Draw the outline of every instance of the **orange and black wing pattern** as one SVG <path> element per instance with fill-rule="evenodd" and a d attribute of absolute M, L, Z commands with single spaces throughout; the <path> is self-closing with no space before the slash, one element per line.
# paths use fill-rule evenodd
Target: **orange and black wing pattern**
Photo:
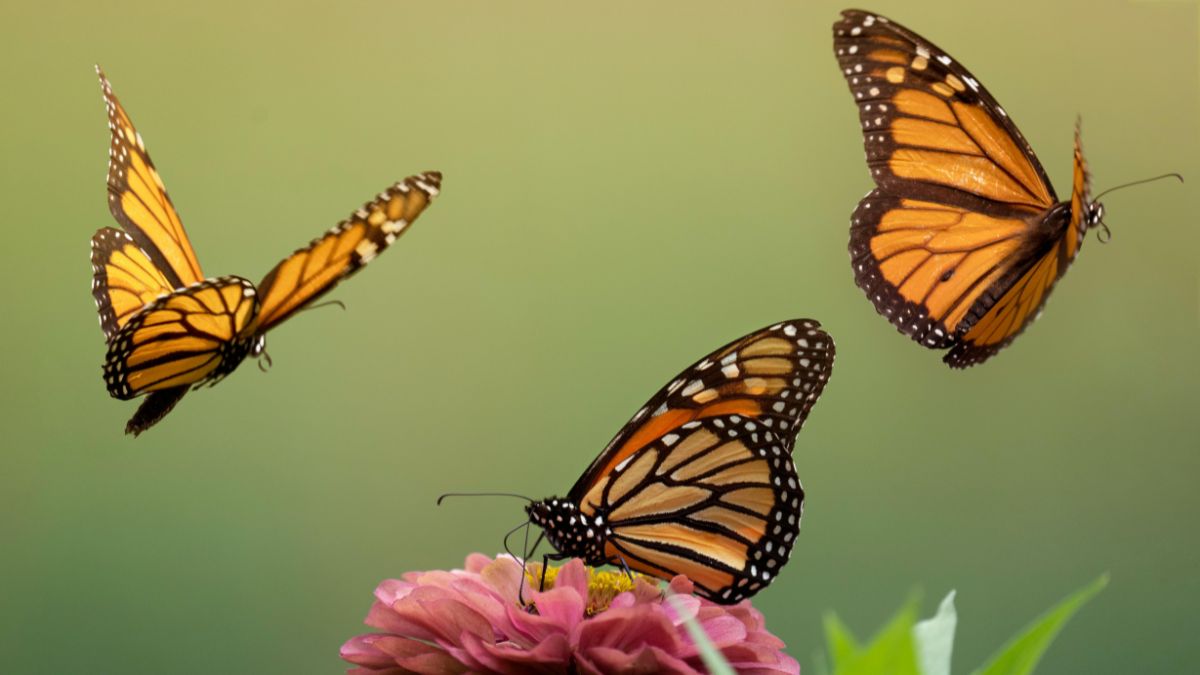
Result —
<path fill-rule="evenodd" d="M 765 427 L 758 421 L 738 415 L 719 415 L 695 420 L 647 445 L 585 494 L 580 510 L 585 522 L 601 518 L 606 531 L 603 559 L 665 580 L 682 573 L 695 584 L 698 593 L 720 602 L 733 603 L 749 597 L 770 583 L 787 561 L 800 527 L 804 495 L 789 450 L 792 435 Z"/>
<path fill-rule="evenodd" d="M 251 331 L 257 334 L 264 333 L 327 292 L 369 263 L 406 231 L 439 192 L 442 174 L 431 171 L 404 179 L 389 188 L 323 235 L 284 259 L 266 275 L 258 287 L 259 311 Z"/>
<path fill-rule="evenodd" d="M 204 276 L 180 219 L 168 195 L 162 180 L 149 156 L 141 136 L 117 98 L 103 72 L 97 67 L 108 114 L 110 133 L 109 163 L 107 180 L 109 209 L 113 216 L 170 283 L 170 290 L 203 281 Z"/>
<path fill-rule="evenodd" d="M 762 422 L 767 428 L 785 436 L 789 453 L 797 431 L 827 382 L 834 357 L 834 343 L 815 320 L 798 320 L 773 325 L 733 341 L 693 364 L 652 397 L 619 432 L 571 490 L 572 498 L 582 497 L 617 466 L 651 443 L 688 423 L 708 417 L 735 415 Z"/>
<path fill-rule="evenodd" d="M 110 227 L 101 229 L 93 236 L 91 260 L 93 269 L 92 292 L 98 308 L 100 324 L 106 339 L 110 339 L 137 312 L 160 296 L 173 290 L 172 284 L 142 249 L 126 232 Z"/>
<path fill-rule="evenodd" d="M 982 362 L 1010 343 L 1039 315 L 1055 283 L 1063 276 L 1080 249 L 1090 224 L 1087 215 L 1092 203 L 1090 199 L 1090 183 L 1077 127 L 1075 139 L 1073 185 L 1069 211 L 1062 209 L 1053 215 L 1059 219 L 1066 219 L 1066 226 L 1061 235 L 1049 240 L 1049 250 L 1037 257 L 1032 265 L 1014 270 L 1011 280 L 1006 279 L 1001 285 L 1007 290 L 987 307 L 971 317 L 959 340 L 947 354 L 944 360 L 953 367 L 964 368 Z"/>
<path fill-rule="evenodd" d="M 954 368 L 981 362 L 1000 348 L 1036 315 L 1029 303 L 1041 307 L 1049 277 L 1061 276 L 1079 244 L 1068 223 L 1076 218 L 1068 204 L 1060 204 L 1041 164 L 1009 116 L 969 71 L 926 39 L 883 17 L 852 9 L 834 25 L 834 51 L 858 108 L 869 171 L 877 187 L 860 202 L 852 217 L 850 253 L 857 282 L 881 313 L 917 342 L 935 349 L 955 348 L 944 359 Z M 1012 307 L 979 331 L 971 332 L 997 305 Z M 1066 247 L 1073 252 L 1064 262 L 1058 255 Z"/>
<path fill-rule="evenodd" d="M 257 310 L 254 287 L 249 281 L 236 277 L 221 277 L 182 288 L 156 300 L 132 317 L 110 340 L 104 367 L 104 377 L 110 395 L 123 401 L 148 393 L 214 382 L 232 371 L 250 351 L 251 342 L 241 336 Z"/>
<path fill-rule="evenodd" d="M 828 380 L 834 360 L 834 342 L 815 320 L 794 320 L 764 328 L 719 349 L 685 370 L 635 415 L 570 492 L 567 500 L 551 500 L 550 512 L 568 502 L 586 528 L 570 533 L 556 528 L 552 518 L 535 519 L 559 550 L 586 556 L 592 564 L 615 563 L 664 579 L 683 573 L 696 584 L 699 593 L 718 602 L 733 603 L 750 596 L 771 582 L 786 562 L 800 526 L 803 494 L 791 455 L 797 433 Z"/>

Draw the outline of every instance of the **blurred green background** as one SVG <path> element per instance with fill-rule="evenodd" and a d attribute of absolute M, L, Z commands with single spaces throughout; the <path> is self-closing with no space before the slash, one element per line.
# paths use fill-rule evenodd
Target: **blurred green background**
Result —
<path fill-rule="evenodd" d="M 919 31 L 968 65 L 1020 124 L 1062 192 L 1068 188 L 1073 123 L 1080 113 L 1097 189 L 1170 170 L 1192 181 L 1131 189 L 1106 198 L 1113 243 L 1089 241 L 1037 324 L 992 363 L 960 373 L 894 331 L 854 286 L 846 252 L 849 213 L 869 186 L 855 110 L 831 54 L 830 27 L 842 5 L 831 2 L 684 3 L 404 2 L 17 3 L 4 2 L 0 157 L 7 216 L 0 273 L 5 289 L 0 430 L 0 671 L 7 673 L 337 673 L 339 644 L 360 631 L 376 582 L 409 570 L 458 566 L 469 551 L 493 552 L 522 515 L 519 501 L 466 500 L 434 507 L 440 491 L 505 489 L 537 497 L 564 492 L 632 412 L 682 367 L 724 342 L 780 318 L 816 317 L 836 336 L 839 354 L 832 382 L 797 443 L 796 460 L 809 495 L 801 542 L 785 574 L 755 601 L 807 670 L 821 646 L 820 616 L 833 607 L 859 634 L 874 630 L 915 586 L 933 602 L 956 587 L 961 617 L 955 669 L 966 672 L 1037 612 L 1107 569 L 1113 585 L 1070 626 L 1043 666 L 1046 673 L 1169 672 L 1192 658 L 1200 602 L 1198 348 L 1198 11 L 1194 2 L 880 2 L 873 8 Z M 104 346 L 89 289 L 88 237 L 111 223 L 103 195 L 108 133 L 92 64 L 102 64 L 152 152 L 208 273 L 260 277 L 275 263 L 396 179 L 429 168 L 445 172 L 443 195 L 395 249 L 333 295 L 349 306 L 300 315 L 270 335 L 271 373 L 247 365 L 219 387 L 190 395 L 166 421 L 135 441 L 121 432 L 135 405 L 108 398 L 99 375 Z"/>

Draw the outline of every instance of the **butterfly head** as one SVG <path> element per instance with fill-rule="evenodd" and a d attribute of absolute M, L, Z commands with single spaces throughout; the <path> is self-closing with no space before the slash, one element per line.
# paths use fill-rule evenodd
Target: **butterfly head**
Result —
<path fill-rule="evenodd" d="M 263 372 L 267 372 L 273 365 L 273 361 L 266 351 L 265 342 L 265 335 L 260 333 L 253 337 L 250 349 L 250 355 L 259 359 L 258 362 L 259 369 Z"/>
<path fill-rule="evenodd" d="M 1084 213 L 1084 221 L 1086 226 L 1090 229 L 1101 225 L 1105 214 L 1103 203 L 1093 201 L 1086 206 Z"/>
<path fill-rule="evenodd" d="M 1098 236 L 1101 243 L 1107 243 L 1111 238 L 1111 232 L 1107 224 L 1103 222 L 1104 210 L 1103 204 L 1097 201 L 1091 201 L 1085 205 L 1083 215 L 1083 224 L 1086 230 L 1099 228 Z"/>
<path fill-rule="evenodd" d="M 251 346 L 250 355 L 254 357 L 259 357 L 265 354 L 266 349 L 265 346 L 265 335 L 259 334 L 253 338 L 253 341 Z"/>
<path fill-rule="evenodd" d="M 562 554 L 583 558 L 590 564 L 598 564 L 603 561 L 604 537 L 608 531 L 603 515 L 589 516 L 580 512 L 579 508 L 570 500 L 553 497 L 540 501 L 534 502 L 525 507 L 531 523 L 541 528 L 551 545 Z"/>

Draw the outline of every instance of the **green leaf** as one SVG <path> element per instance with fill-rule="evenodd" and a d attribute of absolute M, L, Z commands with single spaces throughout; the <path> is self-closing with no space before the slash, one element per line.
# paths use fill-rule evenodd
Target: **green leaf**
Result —
<path fill-rule="evenodd" d="M 832 661 L 835 666 L 839 666 L 853 659 L 860 649 L 855 638 L 850 631 L 835 613 L 830 612 L 823 618 L 828 650 Z"/>
<path fill-rule="evenodd" d="M 897 614 L 872 640 L 867 646 L 835 663 L 834 675 L 920 675 L 917 665 L 913 636 L 913 629 L 916 619 L 917 596 L 913 596 Z"/>
<path fill-rule="evenodd" d="M 712 675 L 736 675 L 735 671 L 721 653 L 713 644 L 703 629 L 693 617 L 686 614 L 683 608 L 672 594 L 668 592 L 666 599 L 680 616 L 684 616 L 684 625 L 689 634 L 696 645 L 708 672 Z"/>
<path fill-rule="evenodd" d="M 932 618 L 918 622 L 913 628 L 913 633 L 921 675 L 951 675 L 951 659 L 957 619 L 954 603 L 955 591 L 951 591 L 940 604 L 937 612 Z"/>
<path fill-rule="evenodd" d="M 1032 673 L 1043 654 L 1062 628 L 1078 609 L 1099 592 L 1107 585 L 1109 578 L 1106 573 L 1084 588 L 1071 595 L 1034 622 L 1002 648 L 986 665 L 975 671 L 975 675 L 1028 675 Z"/>

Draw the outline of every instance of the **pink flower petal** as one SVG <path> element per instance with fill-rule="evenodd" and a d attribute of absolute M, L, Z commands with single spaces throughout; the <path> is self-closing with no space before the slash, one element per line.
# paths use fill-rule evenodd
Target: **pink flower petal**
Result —
<path fill-rule="evenodd" d="M 632 654 L 616 649 L 604 647 L 590 649 L 579 655 L 577 662 L 581 672 L 598 675 L 605 675 L 616 673 L 623 675 L 702 675 L 698 671 L 683 661 L 661 650 L 651 647 L 643 648 Z"/>
<path fill-rule="evenodd" d="M 373 643 L 379 650 L 391 656 L 395 664 L 406 672 L 418 673 L 432 675 L 463 673 L 467 671 L 466 667 L 451 655 L 435 646 L 419 641 L 393 636 L 382 636 Z"/>
<path fill-rule="evenodd" d="M 375 639 L 382 636 L 374 634 L 355 636 L 344 643 L 340 650 L 341 658 L 357 665 L 383 668 L 395 663 L 390 656 L 374 646 Z"/>
<path fill-rule="evenodd" d="M 661 610 L 652 607 L 649 611 L 641 611 L 636 608 L 626 608 L 606 611 L 579 625 L 572 641 L 581 651 L 597 647 L 609 647 L 631 652 L 644 646 L 655 646 L 670 652 L 677 652 L 683 644 L 680 636 Z"/>
<path fill-rule="evenodd" d="M 589 578 L 586 567 L 580 559 L 572 559 L 560 568 L 554 582 L 554 589 L 573 588 L 579 596 L 586 598 L 588 594 L 588 586 Z"/>
<path fill-rule="evenodd" d="M 352 668 L 347 671 L 347 675 L 411 675 L 406 671 L 397 667 L 392 667 L 380 669 L 362 667 L 360 668 Z"/>
<path fill-rule="evenodd" d="M 502 558 L 492 559 L 485 555 L 477 553 L 471 553 L 466 559 L 464 567 L 465 571 L 472 574 L 481 574 L 485 569 L 501 559 Z"/>
<path fill-rule="evenodd" d="M 465 641 L 464 646 L 471 659 L 480 665 L 483 670 L 490 672 L 523 675 L 527 673 L 545 673 L 549 675 L 556 675 L 563 672 L 565 665 L 571 661 L 571 648 L 565 635 L 555 635 L 531 648 L 522 647 L 508 642 L 493 644 L 472 640 Z"/>
<path fill-rule="evenodd" d="M 747 631 L 745 626 L 735 618 L 727 616 L 720 616 L 711 618 L 699 624 L 710 641 L 719 648 L 742 643 L 747 639 Z"/>
<path fill-rule="evenodd" d="M 694 585 L 682 575 L 669 581 L 670 604 L 657 584 L 639 576 L 630 590 L 619 594 L 594 616 L 588 616 L 590 575 L 581 560 L 571 560 L 557 571 L 553 588 L 541 593 L 529 587 L 523 567 L 511 558 L 471 555 L 462 570 L 413 572 L 379 583 L 366 622 L 385 632 L 359 636 L 343 644 L 341 658 L 354 665 L 353 675 L 381 675 L 485 673 L 555 675 L 568 672 L 696 675 L 705 669 L 683 621 L 693 617 L 739 673 L 766 675 L 799 675 L 799 664 L 781 651 L 784 643 L 766 630 L 762 615 L 748 601 L 725 607 L 691 595 Z"/>
<path fill-rule="evenodd" d="M 479 574 L 483 581 L 497 592 L 498 597 L 511 603 L 517 601 L 519 586 L 524 582 L 525 573 L 522 567 L 509 557 L 498 557 L 496 560 L 485 566 L 480 570 Z"/>

